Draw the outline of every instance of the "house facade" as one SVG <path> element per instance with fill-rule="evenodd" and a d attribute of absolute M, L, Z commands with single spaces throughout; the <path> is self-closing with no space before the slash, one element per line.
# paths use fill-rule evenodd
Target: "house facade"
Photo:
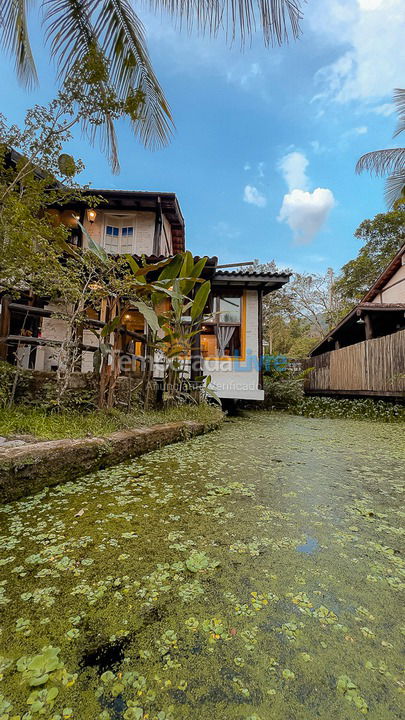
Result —
<path fill-rule="evenodd" d="M 211 282 L 211 293 L 201 320 L 200 331 L 194 336 L 189 357 L 184 358 L 185 375 L 193 381 L 202 375 L 211 376 L 211 387 L 220 398 L 232 399 L 260 400 L 264 397 L 261 368 L 262 348 L 262 297 L 288 282 L 288 274 L 279 273 L 269 274 L 232 270 L 219 265 L 217 257 L 207 258 L 203 276 Z M 84 206 L 52 211 L 71 229 L 71 243 L 86 249 L 90 238 L 112 255 L 130 254 L 139 259 L 145 256 L 149 263 L 163 257 L 170 257 L 185 250 L 185 223 L 175 194 L 95 189 L 90 194 L 102 196 L 103 201 L 95 210 Z M 2 358 L 39 371 L 54 371 L 58 365 L 58 345 L 64 337 L 66 322 L 58 317 L 62 309 L 57 302 L 48 302 L 43 298 L 28 295 L 15 303 L 5 296 L 1 305 L 0 354 Z M 121 336 L 121 353 L 129 359 L 128 372 L 141 373 L 147 345 L 147 329 L 143 316 L 135 309 L 131 309 L 124 315 Z M 80 369 L 83 373 L 93 370 L 93 355 L 98 345 L 97 336 L 87 327 L 82 333 Z M 153 373 L 157 382 L 165 373 L 163 354 L 156 353 L 153 359 Z M 89 314 L 89 323 L 98 328 L 103 326 L 105 320 L 102 307 L 99 313 Z M 82 234 L 78 220 L 85 230 Z"/>
<path fill-rule="evenodd" d="M 313 368 L 307 380 L 305 389 L 308 394 L 334 394 L 352 396 L 405 397 L 405 245 L 403 245 L 357 306 L 344 317 L 312 350 L 305 366 Z"/>

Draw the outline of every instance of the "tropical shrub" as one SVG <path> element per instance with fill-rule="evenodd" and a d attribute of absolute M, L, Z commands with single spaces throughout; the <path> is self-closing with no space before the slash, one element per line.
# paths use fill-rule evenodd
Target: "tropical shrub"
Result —
<path fill-rule="evenodd" d="M 293 411 L 297 414 L 309 417 L 326 418 L 337 418 L 367 420 L 391 422 L 405 422 L 405 405 L 383 400 L 376 400 L 371 398 L 355 399 L 324 397 L 312 397 L 308 396 L 301 399 L 299 403 L 294 405 Z"/>
<path fill-rule="evenodd" d="M 264 406 L 267 410 L 271 408 L 284 409 L 293 408 L 302 401 L 304 396 L 303 385 L 303 377 L 302 373 L 286 369 L 282 372 L 274 370 L 267 373 L 264 378 Z"/>
<path fill-rule="evenodd" d="M 4 408 L 8 406 L 14 390 L 14 394 L 23 394 L 26 390 L 28 386 L 29 372 L 15 367 L 4 361 L 0 361 L 0 408 Z"/>

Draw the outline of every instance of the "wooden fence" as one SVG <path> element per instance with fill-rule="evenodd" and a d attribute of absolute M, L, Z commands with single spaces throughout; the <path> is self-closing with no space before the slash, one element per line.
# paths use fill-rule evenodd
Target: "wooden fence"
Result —
<path fill-rule="evenodd" d="M 405 397 L 405 329 L 390 335 L 375 339 L 365 341 L 346 347 L 309 358 L 304 361 L 304 368 L 313 368 L 305 383 L 305 393 L 310 394 L 327 394 Z"/>

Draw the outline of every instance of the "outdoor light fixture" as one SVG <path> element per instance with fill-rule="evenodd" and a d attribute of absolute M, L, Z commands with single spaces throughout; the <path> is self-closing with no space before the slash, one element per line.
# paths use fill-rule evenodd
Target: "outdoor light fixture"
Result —
<path fill-rule="evenodd" d="M 365 324 L 365 322 L 361 316 L 357 321 L 357 324 Z"/>
<path fill-rule="evenodd" d="M 97 214 L 95 210 L 93 209 L 87 209 L 87 218 L 88 220 L 91 224 L 94 223 Z"/>

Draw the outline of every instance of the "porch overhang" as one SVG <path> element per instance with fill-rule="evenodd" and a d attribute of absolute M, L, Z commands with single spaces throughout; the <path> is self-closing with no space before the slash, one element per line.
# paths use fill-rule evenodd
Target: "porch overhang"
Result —
<path fill-rule="evenodd" d="M 291 274 L 289 273 L 277 273 L 269 274 L 257 272 L 245 272 L 217 270 L 213 275 L 211 280 L 211 284 L 213 288 L 243 289 L 247 289 L 260 291 L 264 295 L 280 288 L 288 282 Z"/>
<path fill-rule="evenodd" d="M 335 342 L 340 347 L 346 347 L 368 339 L 365 333 L 365 322 L 367 318 L 371 328 L 371 334 L 373 338 L 385 336 L 405 328 L 405 303 L 383 303 L 361 302 L 342 319 L 340 323 L 323 338 L 309 353 L 310 358 L 335 349 Z"/>

